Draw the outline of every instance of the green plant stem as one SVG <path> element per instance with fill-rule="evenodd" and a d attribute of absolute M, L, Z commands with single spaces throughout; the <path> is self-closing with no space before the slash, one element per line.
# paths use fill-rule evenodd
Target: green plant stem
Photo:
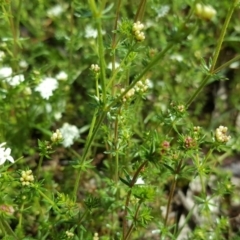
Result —
<path fill-rule="evenodd" d="M 53 208 L 60 212 L 60 210 L 57 206 L 55 202 L 51 200 L 48 196 L 43 193 L 40 189 L 36 188 L 37 192 L 49 203 L 51 204 Z"/>
<path fill-rule="evenodd" d="M 209 75 L 205 76 L 205 77 L 198 88 L 191 97 L 186 104 L 186 109 L 189 108 L 189 107 L 194 100 L 206 85 L 211 76 Z"/>
<path fill-rule="evenodd" d="M 81 225 L 83 220 L 89 213 L 88 211 L 85 211 L 82 215 L 78 221 L 78 224 Z"/>
<path fill-rule="evenodd" d="M 102 32 L 102 24 L 101 17 L 102 19 L 102 14 L 101 10 L 98 10 L 96 4 L 94 0 L 89 0 L 88 3 L 93 15 L 94 20 L 95 18 L 97 28 L 98 36 L 97 35 L 98 43 L 98 54 L 100 65 L 100 81 L 102 93 L 102 100 L 105 106 L 106 102 L 106 83 L 105 64 L 103 39 Z M 105 4 L 104 0 L 102 3 L 102 8 L 104 8 Z M 102 10 L 103 12 L 103 9 Z"/>
<path fill-rule="evenodd" d="M 135 173 L 130 183 L 130 188 L 127 195 L 125 203 L 123 218 L 123 230 L 122 239 L 125 240 L 125 237 L 127 233 L 127 211 L 130 201 L 131 194 L 132 192 L 132 188 L 134 185 L 136 181 L 139 174 L 146 165 L 147 165 L 148 161 L 149 160 L 147 160 L 143 162 L 139 167 Z"/>
<path fill-rule="evenodd" d="M 223 27 L 222 27 L 219 39 L 217 43 L 216 50 L 215 50 L 213 58 L 212 63 L 210 70 L 210 73 L 213 73 L 217 62 L 222 45 L 224 38 L 227 29 L 231 18 L 238 1 L 239 0 L 236 0 L 232 2 L 232 5 L 229 10 L 224 23 Z"/>
<path fill-rule="evenodd" d="M 19 240 L 19 239 L 14 232 L 8 223 L 3 217 L 4 216 L 0 214 L 0 227 L 3 234 L 6 235 L 12 236 L 14 239 Z"/>
<path fill-rule="evenodd" d="M 182 160 L 183 162 L 182 158 L 177 166 L 176 172 L 172 183 L 171 185 L 169 197 L 168 199 L 167 210 L 164 222 L 165 227 L 167 224 L 167 222 L 170 210 L 170 207 L 173 197 L 176 186 L 177 181 L 178 177 L 182 164 Z"/>
<path fill-rule="evenodd" d="M 21 229 L 22 227 L 23 213 L 24 208 L 24 204 L 22 204 L 19 212 L 19 220 L 18 225 Z"/>
<path fill-rule="evenodd" d="M 116 51 L 117 42 L 116 39 L 116 33 L 118 22 L 120 10 L 122 0 L 118 0 L 117 7 L 115 15 L 116 15 L 114 22 L 113 32 L 112 37 L 112 45 L 111 43 L 112 51 L 112 74 L 114 74 L 115 70 L 115 65 L 116 53 L 115 55 Z M 112 83 L 112 87 L 111 85 L 112 90 L 112 94 L 114 97 L 114 84 L 115 84 L 113 80 Z"/>
<path fill-rule="evenodd" d="M 213 73 L 215 73 L 213 74 L 217 73 L 223 69 L 227 67 L 231 64 L 239 60 L 240 59 L 240 55 L 237 55 L 237 56 L 227 62 L 223 64 L 219 67 L 215 69 Z"/>
<path fill-rule="evenodd" d="M 100 65 L 100 79 L 102 94 L 102 100 L 105 106 L 106 102 L 106 81 L 105 70 L 105 66 L 104 49 L 102 33 L 101 19 L 99 17 L 97 20 L 98 42 L 98 50 Z"/>
<path fill-rule="evenodd" d="M 187 102 L 186 107 L 188 108 L 194 100 L 206 85 L 208 81 L 216 71 L 215 68 L 219 55 L 226 32 L 227 29 L 231 18 L 238 1 L 239 0 L 234 0 L 236 1 L 233 1 L 232 5 L 229 10 L 227 15 L 218 40 L 216 48 L 214 53 L 212 62 L 208 75 L 204 78 L 199 87 Z"/>
<path fill-rule="evenodd" d="M 202 189 L 202 191 L 205 195 L 206 191 L 206 184 L 204 180 L 204 176 L 203 173 L 205 172 L 199 171 L 199 175 Z M 214 149 L 209 149 L 208 153 L 206 155 L 203 160 L 202 164 L 200 164 L 204 167 L 202 168 L 205 168 L 205 164 L 206 164 L 208 159 L 212 153 Z"/>
<path fill-rule="evenodd" d="M 20 15 L 22 3 L 22 0 L 19 0 L 19 4 L 18 4 L 16 12 L 13 12 L 12 9 L 11 3 L 7 4 L 9 5 L 9 10 L 8 10 L 10 14 L 9 19 L 9 24 L 11 28 L 13 39 L 13 58 L 14 56 L 13 62 L 13 66 L 15 71 L 19 71 L 18 57 L 19 53 L 19 44 L 20 46 L 19 37 L 19 29 Z"/>
<path fill-rule="evenodd" d="M 41 155 L 39 160 L 37 170 L 36 177 L 37 181 L 39 178 L 42 165 L 43 161 L 43 156 Z"/>
<path fill-rule="evenodd" d="M 82 157 L 79 162 L 79 164 L 83 164 L 84 163 L 86 159 L 90 148 L 96 134 L 100 127 L 102 122 L 106 115 L 106 113 L 104 112 L 102 112 L 98 119 L 97 121 L 97 119 L 98 111 L 96 110 L 93 117 L 90 128 L 89 132 L 84 149 Z M 78 188 L 80 183 L 81 171 L 81 169 L 78 169 L 77 177 L 76 178 L 74 187 L 73 192 L 73 198 L 76 202 Z"/>
<path fill-rule="evenodd" d="M 74 2 L 75 1 L 71 0 L 69 4 L 70 10 L 70 36 L 69 57 L 68 67 L 68 71 L 71 72 L 72 63 L 73 59 L 73 47 L 74 41 L 73 37 L 74 21 L 74 10 L 73 6 Z"/>
<path fill-rule="evenodd" d="M 114 171 L 115 173 L 115 175 L 114 178 L 116 184 L 118 181 L 118 174 L 119 162 L 118 145 L 118 122 L 119 120 L 118 115 L 119 117 L 121 110 L 121 106 L 118 111 L 118 114 L 115 121 L 114 132 L 114 140 L 115 156 L 115 163 L 114 167 L 115 171 Z"/>
<path fill-rule="evenodd" d="M 137 219 L 138 215 L 142 202 L 141 200 L 140 200 L 135 213 L 133 222 L 132 222 L 131 226 L 130 226 L 125 238 L 124 239 L 124 240 L 128 240 L 131 235 L 132 232 L 134 227 L 134 223 Z"/>
<path fill-rule="evenodd" d="M 137 12 L 134 19 L 134 22 L 141 21 L 143 21 L 144 14 L 146 6 L 146 0 L 141 0 L 141 1 L 138 8 Z"/>

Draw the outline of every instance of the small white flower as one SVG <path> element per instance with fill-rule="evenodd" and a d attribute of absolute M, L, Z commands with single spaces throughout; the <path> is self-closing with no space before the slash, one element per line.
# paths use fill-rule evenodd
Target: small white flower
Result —
<path fill-rule="evenodd" d="M 63 81 L 67 80 L 68 76 L 66 72 L 62 71 L 60 72 L 56 75 L 56 79 L 58 80 Z"/>
<path fill-rule="evenodd" d="M 91 64 L 91 65 L 90 69 L 95 72 L 96 72 L 96 73 L 100 71 L 100 69 L 99 65 L 95 64 Z"/>
<path fill-rule="evenodd" d="M 217 141 L 221 143 L 225 143 L 229 141 L 231 138 L 232 137 L 227 135 L 228 128 L 224 126 L 219 126 L 215 131 L 215 137 Z"/>
<path fill-rule="evenodd" d="M 28 170 L 26 171 L 22 171 L 21 174 L 20 180 L 23 186 L 27 186 L 29 185 L 34 181 L 34 177 L 32 173 L 32 170 Z"/>
<path fill-rule="evenodd" d="M 55 78 L 47 77 L 45 78 L 44 78 L 42 82 L 35 88 L 35 91 L 39 92 L 43 99 L 48 99 L 53 95 L 53 91 L 57 89 L 58 85 L 58 81 Z"/>
<path fill-rule="evenodd" d="M 47 11 L 47 15 L 50 17 L 56 17 L 62 14 L 64 10 L 64 8 L 60 5 L 56 5 L 54 6 Z"/>
<path fill-rule="evenodd" d="M 74 233 L 71 232 L 71 231 L 67 231 L 65 232 L 68 238 L 70 239 L 74 237 Z"/>
<path fill-rule="evenodd" d="M 61 143 L 65 146 L 63 147 L 71 147 L 69 146 L 73 145 L 74 141 L 75 140 L 79 138 L 80 136 L 79 130 L 76 126 L 68 124 L 69 123 L 64 123 L 64 125 L 59 129 L 62 134 L 63 142 Z"/>
<path fill-rule="evenodd" d="M 28 67 L 28 63 L 24 60 L 22 60 L 19 62 L 19 66 L 22 68 L 27 68 Z"/>
<path fill-rule="evenodd" d="M 89 25 L 87 25 L 85 29 L 85 38 L 96 38 L 98 34 L 96 29 L 94 29 Z"/>
<path fill-rule="evenodd" d="M 6 161 L 7 160 L 13 163 L 14 163 L 14 159 L 13 158 L 10 154 L 11 154 L 11 149 L 9 148 L 3 148 L 3 146 L 7 143 L 3 142 L 5 143 L 0 144 L 0 165 L 4 164 Z"/>
<path fill-rule="evenodd" d="M 7 82 L 12 86 L 16 86 L 18 85 L 25 80 L 24 75 L 22 74 L 18 74 L 20 75 L 16 75 L 11 78 L 10 77 L 6 79 L 6 83 Z"/>
<path fill-rule="evenodd" d="M 145 184 L 144 180 L 140 177 L 139 177 L 135 183 L 135 185 L 141 185 Z"/>
<path fill-rule="evenodd" d="M 28 96 L 32 94 L 32 91 L 30 87 L 26 87 L 24 90 L 24 94 Z"/>
<path fill-rule="evenodd" d="M 174 54 L 170 56 L 171 61 L 172 60 L 175 60 L 179 62 L 182 62 L 183 60 L 183 59 L 182 55 L 178 54 Z"/>
<path fill-rule="evenodd" d="M 56 131 L 56 132 L 53 133 L 51 137 L 51 141 L 53 142 L 57 142 L 61 141 L 63 137 L 62 134 L 58 128 Z"/>
<path fill-rule="evenodd" d="M 5 52 L 1 51 L 0 52 L 0 61 L 2 61 L 3 60 L 5 56 Z"/>
<path fill-rule="evenodd" d="M 12 68 L 10 67 L 2 67 L 0 70 L 0 78 L 5 78 L 3 79 L 10 77 L 12 74 Z"/>
<path fill-rule="evenodd" d="M 112 70 L 112 62 L 110 62 L 107 67 L 108 69 Z M 119 68 L 120 64 L 117 62 L 115 62 L 115 69 Z"/>
<path fill-rule="evenodd" d="M 157 11 L 157 17 L 156 18 L 158 19 L 163 17 L 167 15 L 170 9 L 170 6 L 168 5 L 164 5 L 160 7 Z"/>

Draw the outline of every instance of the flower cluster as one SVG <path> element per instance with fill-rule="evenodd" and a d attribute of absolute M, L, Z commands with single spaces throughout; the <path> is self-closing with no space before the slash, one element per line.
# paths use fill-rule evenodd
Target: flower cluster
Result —
<path fill-rule="evenodd" d="M 26 170 L 28 171 L 23 171 L 21 172 L 21 176 L 20 180 L 23 186 L 27 186 L 31 184 L 30 183 L 34 181 L 34 177 L 32 173 L 32 170 Z"/>
<path fill-rule="evenodd" d="M 57 143 L 61 142 L 63 138 L 62 134 L 58 128 L 56 131 L 56 132 L 53 133 L 51 137 L 51 140 L 53 143 Z"/>
<path fill-rule="evenodd" d="M 69 146 L 73 145 L 74 141 L 75 140 L 79 138 L 80 134 L 80 133 L 77 127 L 73 125 L 67 124 L 69 123 L 64 123 L 64 124 L 60 130 L 60 131 L 62 135 L 63 141 L 62 143 L 64 147 L 71 147 Z"/>
<path fill-rule="evenodd" d="M 97 232 L 95 233 L 94 234 L 93 240 L 99 240 L 99 236 Z"/>
<path fill-rule="evenodd" d="M 209 5 L 205 5 L 198 3 L 197 5 L 196 3 L 195 13 L 197 16 L 201 18 L 206 20 L 210 20 L 216 15 L 216 11 L 213 7 Z"/>
<path fill-rule="evenodd" d="M 10 148 L 6 148 L 2 147 L 7 143 L 5 142 L 3 143 L 1 143 L 0 146 L 0 165 L 4 164 L 6 161 L 7 160 L 13 163 L 14 163 L 14 159 L 13 158 L 10 154 L 11 154 L 11 150 Z"/>
<path fill-rule="evenodd" d="M 143 41 L 145 38 L 145 36 L 143 32 L 140 31 L 144 28 L 144 25 L 139 21 L 133 24 L 133 28 L 132 29 L 136 40 L 139 41 Z"/>
<path fill-rule="evenodd" d="M 25 80 L 24 75 L 22 74 L 17 75 L 13 76 L 12 77 L 13 71 L 11 67 L 2 67 L 0 70 L 0 78 L 1 78 L 10 85 L 14 87 L 18 85 Z"/>
<path fill-rule="evenodd" d="M 92 64 L 90 68 L 90 69 L 96 73 L 98 73 L 100 71 L 100 67 L 96 64 Z"/>
<path fill-rule="evenodd" d="M 196 147 L 197 143 L 196 145 L 196 140 L 193 138 L 189 136 L 187 136 L 184 140 L 184 146 L 189 149 L 192 148 Z"/>
<path fill-rule="evenodd" d="M 70 231 L 66 231 L 65 234 L 66 232 L 67 238 L 69 238 L 70 239 L 74 237 L 74 233 Z"/>
<path fill-rule="evenodd" d="M 39 92 L 42 98 L 47 100 L 53 95 L 53 91 L 57 89 L 58 87 L 58 82 L 55 78 L 49 77 L 45 77 L 39 85 L 35 87 L 35 91 Z"/>
<path fill-rule="evenodd" d="M 66 72 L 65 71 L 61 71 L 56 75 L 56 79 L 60 81 L 66 81 L 68 78 L 68 76 Z"/>
<path fill-rule="evenodd" d="M 226 134 L 228 130 L 228 128 L 224 126 L 220 126 L 216 129 L 215 134 L 215 140 L 216 138 L 217 142 L 224 143 L 228 142 L 231 138 L 231 136 L 229 136 Z"/>
<path fill-rule="evenodd" d="M 144 84 L 142 81 L 138 81 L 134 87 L 134 88 L 131 89 L 124 95 L 123 100 L 125 102 L 129 99 L 131 99 L 135 94 L 136 93 L 142 93 L 146 92 L 149 87 L 149 80 L 147 79 Z M 121 91 L 122 94 L 125 90 L 125 88 L 122 88 Z"/>

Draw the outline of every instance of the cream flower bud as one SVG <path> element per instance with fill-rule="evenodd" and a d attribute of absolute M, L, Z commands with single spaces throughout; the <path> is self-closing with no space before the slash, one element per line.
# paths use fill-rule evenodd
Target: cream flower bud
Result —
<path fill-rule="evenodd" d="M 207 20 L 211 20 L 216 14 L 217 13 L 215 9 L 210 5 L 205 5 L 198 3 L 197 5 L 196 3 L 195 13 L 197 16 L 203 19 Z"/>

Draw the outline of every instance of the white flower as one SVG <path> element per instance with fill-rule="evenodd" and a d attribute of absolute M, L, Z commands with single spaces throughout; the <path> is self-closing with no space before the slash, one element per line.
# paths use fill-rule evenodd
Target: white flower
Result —
<path fill-rule="evenodd" d="M 215 9 L 210 5 L 205 5 L 198 3 L 196 5 L 195 12 L 197 16 L 203 19 L 207 20 L 211 20 L 217 13 Z"/>
<path fill-rule="evenodd" d="M 44 78 L 42 82 L 35 88 L 35 91 L 39 92 L 42 97 L 42 98 L 46 99 L 50 99 L 48 98 L 53 95 L 53 91 L 57 89 L 58 85 L 58 81 L 55 78 L 47 77 L 45 78 Z"/>
<path fill-rule="evenodd" d="M 2 61 L 3 60 L 5 56 L 5 52 L 1 51 L 0 52 L 0 61 Z"/>
<path fill-rule="evenodd" d="M 7 82 L 12 86 L 16 86 L 18 85 L 25 80 L 24 75 L 22 74 L 18 74 L 20 75 L 15 75 L 14 77 L 10 78 L 10 77 L 6 79 L 6 83 Z"/>
<path fill-rule="evenodd" d="M 51 137 L 51 141 L 53 142 L 57 142 L 61 141 L 63 137 L 62 138 L 62 134 L 58 128 L 56 131 L 56 132 L 53 133 Z"/>
<path fill-rule="evenodd" d="M 157 17 L 156 18 L 158 19 L 163 17 L 167 15 L 170 9 L 170 6 L 168 5 L 164 5 L 160 7 L 157 11 Z"/>
<path fill-rule="evenodd" d="M 22 68 L 27 68 L 28 67 L 28 63 L 24 60 L 22 60 L 19 62 L 19 66 Z"/>
<path fill-rule="evenodd" d="M 79 138 L 80 136 L 79 130 L 76 126 L 68 124 L 69 123 L 64 123 L 64 125 L 59 129 L 62 134 L 63 140 L 62 144 L 66 147 L 68 147 L 72 145 L 73 145 L 74 141 L 75 140 Z"/>
<path fill-rule="evenodd" d="M 32 94 L 32 91 L 30 87 L 26 87 L 25 89 L 24 87 L 24 94 L 28 96 Z"/>
<path fill-rule="evenodd" d="M 108 69 L 112 70 L 112 62 L 110 62 L 107 67 Z M 120 64 L 117 62 L 115 62 L 115 69 L 119 68 Z"/>
<path fill-rule="evenodd" d="M 13 158 L 10 154 L 11 154 L 11 149 L 9 148 L 3 148 L 3 146 L 7 143 L 3 142 L 5 143 L 0 144 L 0 165 L 4 164 L 6 161 L 7 160 L 13 163 L 14 163 L 14 159 Z"/>
<path fill-rule="evenodd" d="M 215 131 L 215 137 L 217 141 L 221 143 L 225 143 L 229 141 L 231 138 L 232 137 L 227 135 L 228 128 L 224 126 L 219 126 Z"/>
<path fill-rule="evenodd" d="M 85 38 L 96 38 L 98 34 L 96 29 L 94 29 L 89 25 L 87 25 L 85 29 Z"/>
<path fill-rule="evenodd" d="M 27 185 L 25 186 L 27 186 L 31 184 L 31 182 L 35 181 L 34 180 L 34 177 L 32 173 L 32 170 L 28 170 L 26 171 L 22 171 L 21 174 L 20 180 L 23 186 Z"/>
<path fill-rule="evenodd" d="M 140 177 L 139 177 L 135 183 L 135 185 L 141 185 L 145 184 L 144 180 Z"/>
<path fill-rule="evenodd" d="M 12 74 L 12 68 L 10 67 L 2 67 L 0 70 L 0 78 L 5 78 L 3 79 L 10 77 Z"/>
<path fill-rule="evenodd" d="M 50 17 L 56 17 L 60 15 L 61 15 L 64 10 L 64 8 L 60 5 L 56 5 L 54 6 L 47 11 L 47 15 Z"/>
<path fill-rule="evenodd" d="M 66 72 L 62 71 L 60 72 L 56 75 L 56 79 L 62 81 L 60 80 L 64 81 L 67 80 L 68 76 Z"/>

